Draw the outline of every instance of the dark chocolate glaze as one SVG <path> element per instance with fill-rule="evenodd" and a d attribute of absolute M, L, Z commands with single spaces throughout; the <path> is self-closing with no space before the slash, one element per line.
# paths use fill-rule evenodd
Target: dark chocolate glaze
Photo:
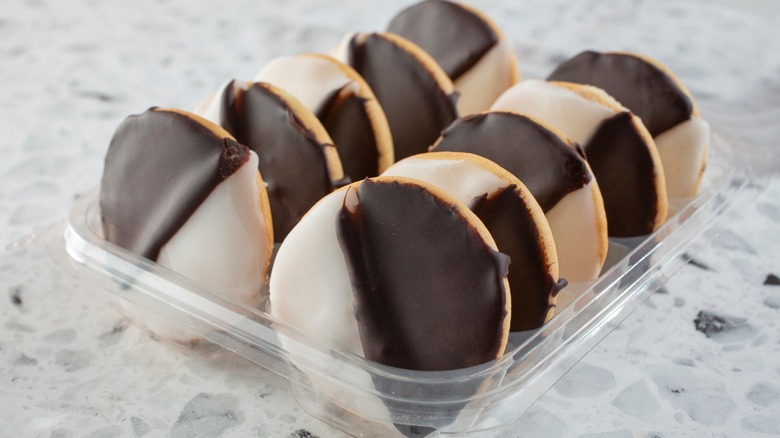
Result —
<path fill-rule="evenodd" d="M 387 31 L 403 36 L 421 47 L 434 58 L 453 81 L 458 78 L 476 64 L 498 41 L 498 36 L 492 27 L 476 14 L 455 3 L 441 0 L 426 0 L 404 9 L 395 16 L 390 23 Z"/>
<path fill-rule="evenodd" d="M 502 346 L 507 294 L 503 280 L 507 274 L 509 260 L 507 256 L 490 248 L 471 224 L 451 206 L 416 184 L 368 179 L 357 188 L 359 203 L 352 212 L 345 205 L 337 218 L 338 237 L 350 275 L 355 302 L 355 311 L 365 356 L 369 360 L 394 367 L 417 370 L 451 370 L 480 364 L 495 359 Z"/>
<path fill-rule="evenodd" d="M 658 210 L 658 195 L 656 181 L 659 176 L 655 172 L 655 166 L 647 144 L 638 132 L 630 112 L 622 112 L 602 122 L 594 131 L 586 142 L 585 149 L 589 163 L 597 180 L 603 197 L 607 219 L 609 237 L 631 237 L 649 234 L 653 231 Z"/>
<path fill-rule="evenodd" d="M 283 100 L 261 83 L 257 83 L 237 94 L 235 102 L 235 112 L 236 128 L 233 133 L 239 142 L 256 152 L 259 158 L 259 170 L 267 186 L 273 222 L 274 237 L 277 242 L 281 242 L 305 213 L 320 199 L 332 191 L 337 183 L 333 181 L 328 169 L 324 149 L 333 145 L 320 143 L 304 126 Z"/>
<path fill-rule="evenodd" d="M 547 79 L 593 85 L 603 89 L 640 118 L 653 137 L 690 118 L 694 106 L 689 98 L 668 74 L 654 65 L 636 56 L 625 54 L 603 54 L 592 51 L 586 51 L 560 65 Z"/>
<path fill-rule="evenodd" d="M 363 44 L 355 37 L 349 43 L 347 63 L 361 74 L 375 94 L 387 117 L 394 145 L 395 159 L 400 160 L 409 156 L 424 152 L 438 137 L 441 131 L 457 117 L 455 95 L 448 95 L 440 87 L 426 67 L 406 51 L 379 34 L 368 34 Z"/>
<path fill-rule="evenodd" d="M 134 253 L 155 261 L 160 250 L 178 231 L 219 184 L 239 169 L 249 158 L 249 149 L 231 139 L 222 138 L 194 119 L 182 114 L 161 110 L 151 109 L 139 115 L 130 116 L 121 123 L 111 140 L 105 161 L 104 173 L 101 181 L 100 202 L 103 230 L 106 239 Z"/>
<path fill-rule="evenodd" d="M 488 112 L 465 117 L 457 120 L 444 130 L 440 139 L 432 151 L 445 151 L 468 152 L 488 158 L 516 176 L 523 182 L 546 213 L 566 195 L 581 188 L 590 182 L 591 175 L 584 160 L 575 149 L 570 147 L 555 134 L 526 116 L 505 112 Z"/>
<path fill-rule="evenodd" d="M 353 181 L 358 181 L 379 175 L 379 155 L 376 138 L 366 107 L 366 99 L 356 96 L 347 90 L 352 87 L 348 85 L 334 93 L 315 113 L 331 137 L 337 149 L 345 173 Z"/>
<path fill-rule="evenodd" d="M 557 281 L 549 275 L 544 251 L 540 246 L 541 238 L 536 224 L 529 213 L 525 204 L 513 184 L 490 194 L 474 198 L 469 207 L 480 219 L 493 237 L 500 251 L 510 257 L 511 261 L 508 278 L 511 294 L 511 332 L 535 329 L 543 325 L 550 307 L 551 296 L 556 293 Z"/>
<path fill-rule="evenodd" d="M 230 133 L 236 132 L 237 124 L 235 109 L 236 92 L 236 87 L 235 80 L 231 80 L 231 81 L 224 90 L 221 97 L 220 106 L 220 124 L 224 129 Z"/>

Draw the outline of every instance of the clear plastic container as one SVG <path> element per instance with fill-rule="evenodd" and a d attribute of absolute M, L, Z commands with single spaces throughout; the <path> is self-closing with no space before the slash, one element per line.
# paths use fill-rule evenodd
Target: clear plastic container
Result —
<path fill-rule="evenodd" d="M 43 245 L 53 261 L 50 269 L 67 272 L 79 280 L 68 285 L 110 292 L 288 379 L 298 404 L 307 412 L 355 436 L 400 436 L 398 429 L 449 436 L 480 436 L 516 427 L 521 414 L 602 339 L 692 257 L 767 185 L 776 156 L 771 147 L 780 135 L 780 110 L 776 96 L 768 99 L 746 98 L 764 93 L 766 88 L 753 88 L 757 80 L 746 80 L 741 68 L 746 52 L 753 61 L 751 74 L 761 73 L 760 78 L 774 77 L 772 57 L 762 57 L 775 26 L 740 19 L 741 28 L 723 32 L 699 32 L 707 38 L 694 38 L 698 30 L 722 15 L 713 6 L 666 0 L 650 2 L 556 2 L 556 14 L 539 16 L 537 10 L 550 14 L 549 8 L 535 8 L 511 2 L 501 3 L 490 11 L 510 39 L 516 42 L 523 77 L 544 77 L 556 63 L 588 47 L 601 50 L 630 48 L 666 61 L 668 53 L 679 52 L 670 66 L 692 89 L 702 107 L 702 114 L 714 127 L 710 158 L 700 192 L 694 199 L 672 200 L 679 210 L 657 232 L 643 238 L 611 241 L 608 265 L 599 279 L 575 297 L 538 331 L 513 335 L 504 357 L 473 368 L 441 372 L 423 372 L 394 369 L 318 344 L 265 312 L 224 301 L 182 276 L 102 240 L 96 189 L 77 199 L 67 220 L 15 246 Z M 306 26 L 339 34 L 346 29 L 334 28 L 333 19 L 316 14 L 301 14 Z M 366 3 L 365 10 L 386 19 L 393 7 Z M 286 53 L 295 51 L 281 43 L 273 48 Z M 37 250 L 23 261 L 39 263 Z M 732 31 L 739 30 L 740 40 Z"/>
<path fill-rule="evenodd" d="M 96 189 L 77 199 L 67 221 L 42 234 L 35 242 L 45 244 L 52 259 L 93 288 L 102 289 L 140 306 L 262 366 L 289 379 L 295 398 L 306 412 L 356 436 L 400 436 L 399 428 L 409 433 L 472 436 L 514 427 L 519 416 L 590 350 L 715 235 L 735 212 L 741 211 L 766 185 L 771 172 L 770 150 L 742 142 L 715 129 L 711 145 L 710 159 L 699 194 L 693 199 L 673 200 L 681 209 L 653 234 L 639 239 L 611 241 L 609 262 L 601 277 L 557 313 L 545 326 L 535 332 L 514 334 L 504 357 L 476 367 L 442 372 L 422 372 L 390 368 L 321 345 L 263 311 L 226 302 L 181 275 L 132 254 L 102 239 Z"/>

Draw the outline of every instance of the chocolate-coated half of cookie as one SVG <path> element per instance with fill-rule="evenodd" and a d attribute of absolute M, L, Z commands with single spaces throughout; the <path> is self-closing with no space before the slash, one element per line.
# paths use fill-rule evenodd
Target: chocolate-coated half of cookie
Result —
<path fill-rule="evenodd" d="M 441 131 L 457 117 L 456 96 L 452 82 L 431 57 L 415 44 L 399 36 L 388 33 L 360 33 L 346 37 L 335 51 L 334 56 L 354 68 L 368 83 L 386 114 L 394 146 L 394 154 L 396 160 L 425 151 L 438 137 Z"/>

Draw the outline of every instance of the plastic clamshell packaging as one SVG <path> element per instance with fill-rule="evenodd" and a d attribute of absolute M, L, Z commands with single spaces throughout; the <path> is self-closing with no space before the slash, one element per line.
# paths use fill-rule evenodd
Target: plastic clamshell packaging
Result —
<path fill-rule="evenodd" d="M 573 297 L 545 326 L 531 333 L 514 334 L 503 357 L 477 367 L 441 372 L 422 372 L 390 368 L 319 344 L 264 311 L 226 302 L 184 277 L 103 240 L 101 233 L 97 188 L 77 199 L 61 231 L 44 240 L 55 259 L 76 267 L 76 273 L 94 283 L 96 289 L 104 289 L 181 326 L 210 341 L 288 379 L 297 401 L 306 412 L 356 436 L 401 436 L 393 424 L 411 426 L 443 435 L 468 436 L 513 427 L 522 413 L 716 234 L 734 212 L 738 212 L 766 186 L 771 171 L 760 147 L 744 144 L 715 128 L 711 144 L 710 157 L 699 194 L 695 198 L 669 200 L 679 210 L 653 234 L 629 240 L 611 240 L 607 266 L 598 280 Z"/>

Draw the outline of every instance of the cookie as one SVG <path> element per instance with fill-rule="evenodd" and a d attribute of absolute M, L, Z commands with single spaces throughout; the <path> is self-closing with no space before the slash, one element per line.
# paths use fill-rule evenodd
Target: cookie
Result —
<path fill-rule="evenodd" d="M 641 119 L 654 139 L 664 168 L 668 197 L 679 198 L 695 196 L 706 165 L 710 133 L 708 123 L 702 119 L 690 92 L 670 70 L 659 62 L 643 55 L 624 52 L 614 52 L 600 53 L 592 51 L 585 51 L 557 67 L 549 76 L 549 80 L 574 82 L 601 87 Z"/>
<path fill-rule="evenodd" d="M 455 90 L 458 94 L 457 108 L 460 116 L 486 111 L 500 94 L 519 80 L 519 73 L 513 47 L 495 23 L 483 13 L 475 8 L 464 4 L 443 0 L 424 0 L 401 11 L 390 21 L 386 32 L 397 34 L 417 44 L 437 62 L 454 83 Z"/>
<path fill-rule="evenodd" d="M 542 124 L 531 117 L 511 112 L 491 111 L 458 119 L 446 129 L 431 150 L 440 151 L 469 152 L 487 158 L 520 179 L 536 200 L 547 218 L 556 247 L 560 276 L 570 283 L 591 282 L 597 278 L 605 261 L 608 246 L 606 213 L 598 184 L 578 145 L 556 129 Z"/>
<path fill-rule="evenodd" d="M 351 352 L 385 365 L 414 370 L 448 370 L 476 365 L 500 357 L 503 353 L 509 331 L 511 300 L 506 278 L 508 258 L 496 250 L 495 243 L 482 222 L 462 203 L 440 189 L 416 180 L 394 177 L 379 177 L 350 185 L 325 197 L 310 210 L 279 248 L 270 284 L 271 313 L 279 320 L 297 328 L 315 340 L 334 349 Z"/>
<path fill-rule="evenodd" d="M 178 110 L 153 108 L 141 114 L 128 117 L 116 130 L 107 152 L 100 193 L 101 218 L 105 239 L 133 253 L 156 262 L 209 288 L 217 295 L 230 301 L 251 305 L 257 305 L 270 262 L 273 241 L 269 203 L 264 183 L 258 171 L 256 154 L 236 141 L 223 129 L 193 114 Z M 139 319 L 160 336 L 183 341 L 193 340 L 193 336 L 185 331 L 144 315 Z"/>
<path fill-rule="evenodd" d="M 270 83 L 293 95 L 318 117 L 335 144 L 345 173 L 353 182 L 378 175 L 393 163 L 393 148 L 387 118 L 369 86 L 355 70 L 331 57 L 318 54 L 279 57 L 269 62 L 255 77 L 254 81 Z"/>
<path fill-rule="evenodd" d="M 273 219 L 274 235 L 277 242 L 281 241 L 313 204 L 336 188 L 349 182 L 345 177 L 338 153 L 330 137 L 316 116 L 294 97 L 276 86 L 261 82 L 241 84 L 231 80 L 197 108 L 201 114 L 222 126 L 258 155 L 258 165 L 266 183 Z"/>
<path fill-rule="evenodd" d="M 346 37 L 334 51 L 335 57 L 355 69 L 368 83 L 386 114 L 393 142 L 395 159 L 399 160 L 424 151 L 438 138 L 440 131 L 457 118 L 455 90 L 451 80 L 429 55 L 415 44 L 399 36 L 388 33 L 359 33 Z"/>
<path fill-rule="evenodd" d="M 492 109 L 512 111 L 529 115 L 548 125 L 555 127 L 583 146 L 589 164 L 598 182 L 605 206 L 609 237 L 629 237 L 647 235 L 659 227 L 666 219 L 668 206 L 663 167 L 656 146 L 650 134 L 639 119 L 604 91 L 596 87 L 564 82 L 548 82 L 536 80 L 525 80 L 507 90 L 494 104 Z"/>
<path fill-rule="evenodd" d="M 552 315 L 557 293 L 566 282 L 559 284 L 558 263 L 555 243 L 541 208 L 522 182 L 492 161 L 473 154 L 460 152 L 431 152 L 410 157 L 395 163 L 382 176 L 406 177 L 417 179 L 434 185 L 452 195 L 469 207 L 485 225 L 495 240 L 500 251 L 509 256 L 511 261 L 508 278 L 512 299 L 511 332 L 535 329 L 543 325 Z"/>

